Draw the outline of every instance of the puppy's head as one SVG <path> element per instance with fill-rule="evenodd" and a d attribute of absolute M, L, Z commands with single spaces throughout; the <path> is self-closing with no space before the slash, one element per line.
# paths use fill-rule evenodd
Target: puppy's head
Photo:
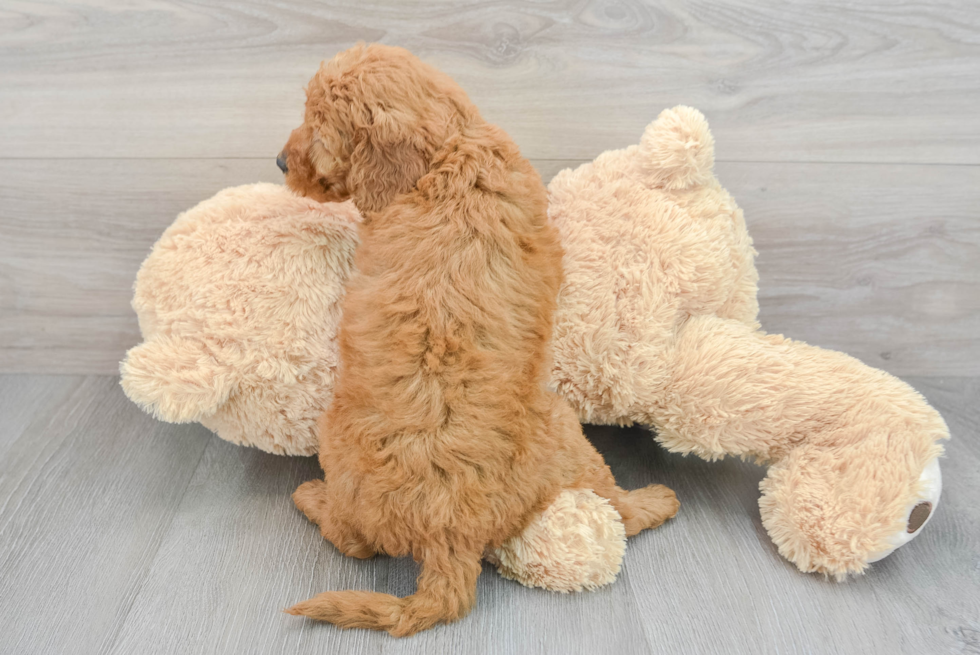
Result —
<path fill-rule="evenodd" d="M 286 185 L 296 192 L 322 202 L 340 202 L 348 199 L 351 195 L 347 187 L 347 178 L 349 174 L 349 155 L 342 158 L 344 143 L 332 143 L 316 133 L 309 123 L 305 122 L 293 131 L 277 159 L 277 164 L 284 173 Z"/>
<path fill-rule="evenodd" d="M 378 45 L 359 45 L 341 53 L 321 66 L 308 85 L 304 123 L 292 133 L 277 162 L 284 171 L 287 185 L 295 191 L 321 201 L 339 201 L 352 197 L 361 213 L 376 211 L 386 206 L 398 195 L 409 191 L 430 168 L 433 156 L 460 127 L 477 114 L 463 91 L 448 77 L 422 62 L 404 49 Z"/>

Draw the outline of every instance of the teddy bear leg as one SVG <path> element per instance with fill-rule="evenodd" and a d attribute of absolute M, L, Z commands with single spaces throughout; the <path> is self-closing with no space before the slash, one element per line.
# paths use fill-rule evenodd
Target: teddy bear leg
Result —
<path fill-rule="evenodd" d="M 639 393 L 648 414 L 635 417 L 635 421 L 654 425 L 657 431 L 656 439 L 672 452 L 693 453 L 710 461 L 731 455 L 768 460 L 804 436 L 807 427 L 799 425 L 811 412 L 802 413 L 795 402 L 799 393 L 807 391 L 786 345 L 740 321 L 709 316 L 696 316 L 688 320 L 665 355 L 666 373 Z"/>
<path fill-rule="evenodd" d="M 669 355 L 667 379 L 649 420 L 658 429 L 658 439 L 671 451 L 697 454 L 711 460 L 734 454 L 773 464 L 763 485 L 762 519 L 781 553 L 805 571 L 817 571 L 841 577 L 862 571 L 869 562 L 909 539 L 901 534 L 918 534 L 938 501 L 938 458 L 943 448 L 937 443 L 949 435 L 943 419 L 908 384 L 843 354 L 756 331 L 744 323 L 713 317 L 694 317 L 682 328 Z"/>
<path fill-rule="evenodd" d="M 857 442 L 831 447 L 807 444 L 795 449 L 770 468 L 768 476 L 761 482 L 760 508 L 763 524 L 782 555 L 804 572 L 817 572 L 843 579 L 849 574 L 861 574 L 869 564 L 884 557 L 919 534 L 936 510 L 942 488 L 938 460 L 932 458 L 916 479 L 914 461 L 889 446 L 889 434 L 883 432 Z"/>
<path fill-rule="evenodd" d="M 307 517 L 310 521 L 318 526 L 323 537 L 329 541 L 345 555 L 361 559 L 371 558 L 377 553 L 356 530 L 334 516 L 326 483 L 324 480 L 310 480 L 297 488 L 292 497 L 295 504 Z"/>
<path fill-rule="evenodd" d="M 158 335 L 129 350 L 120 365 L 121 386 L 130 399 L 159 420 L 176 423 L 198 421 L 214 414 L 229 398 L 238 384 L 238 376 L 233 368 L 218 361 L 209 347 L 200 340 L 164 335 Z"/>

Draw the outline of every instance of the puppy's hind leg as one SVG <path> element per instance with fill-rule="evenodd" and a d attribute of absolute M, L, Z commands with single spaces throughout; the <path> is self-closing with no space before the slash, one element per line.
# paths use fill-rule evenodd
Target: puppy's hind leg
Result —
<path fill-rule="evenodd" d="M 294 503 L 307 517 L 310 521 L 319 527 L 323 537 L 333 543 L 335 547 L 347 556 L 363 559 L 373 557 L 376 553 L 358 532 L 344 522 L 337 519 L 332 512 L 332 500 L 329 496 L 327 483 L 323 480 L 311 480 L 301 485 L 292 495 Z"/>
<path fill-rule="evenodd" d="M 608 467 L 604 463 L 590 470 L 591 475 L 585 476 L 579 485 L 592 489 L 597 495 L 607 498 L 620 515 L 625 528 L 627 537 L 634 536 L 643 530 L 656 527 L 674 516 L 679 508 L 679 502 L 671 489 L 663 485 L 656 484 L 630 491 L 626 491 L 618 486 Z"/>
<path fill-rule="evenodd" d="M 622 517 L 627 536 L 632 536 L 645 529 L 654 528 L 658 526 L 675 515 L 679 508 L 679 503 L 674 492 L 664 485 L 650 485 L 643 488 L 630 491 L 618 489 L 619 494 L 611 494 L 610 501 Z"/>
<path fill-rule="evenodd" d="M 652 485 L 632 491 L 625 491 L 617 485 L 611 471 L 595 448 L 585 437 L 576 415 L 569 405 L 552 393 L 553 411 L 552 431 L 564 443 L 568 452 L 576 453 L 578 465 L 578 474 L 569 486 L 590 489 L 600 496 L 606 498 L 619 513 L 623 521 L 627 536 L 632 536 L 645 529 L 656 527 L 675 515 L 679 507 L 679 503 L 673 491 L 662 485 Z"/>

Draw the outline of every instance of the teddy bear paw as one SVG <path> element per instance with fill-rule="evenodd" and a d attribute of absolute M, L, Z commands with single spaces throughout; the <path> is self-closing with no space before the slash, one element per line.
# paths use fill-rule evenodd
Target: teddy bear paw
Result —
<path fill-rule="evenodd" d="M 564 592 L 591 590 L 614 581 L 620 569 L 626 545 L 625 529 L 620 516 L 607 500 L 587 489 L 568 489 L 561 492 L 554 502 L 520 534 L 509 539 L 487 555 L 487 559 L 496 565 L 503 576 L 529 586 Z"/>
<path fill-rule="evenodd" d="M 843 580 L 849 575 L 863 573 L 871 562 L 881 559 L 919 534 L 936 509 L 941 489 L 937 449 L 916 476 L 911 478 L 906 454 L 890 448 L 889 434 L 882 433 L 873 438 L 829 448 L 806 444 L 795 449 L 772 466 L 761 484 L 760 508 L 762 521 L 781 554 L 803 571 L 821 573 Z"/>
<path fill-rule="evenodd" d="M 920 491 L 916 498 L 907 505 L 905 513 L 906 518 L 904 527 L 886 538 L 887 548 L 871 554 L 868 559 L 868 563 L 880 561 L 920 534 L 935 512 L 939 502 L 942 489 L 942 480 L 938 457 L 927 464 L 919 478 L 919 485 Z"/>

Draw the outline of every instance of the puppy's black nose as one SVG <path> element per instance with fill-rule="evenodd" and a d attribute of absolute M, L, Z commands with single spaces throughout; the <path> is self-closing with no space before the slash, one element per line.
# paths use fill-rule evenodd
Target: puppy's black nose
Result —
<path fill-rule="evenodd" d="M 278 156 L 276 160 L 277 165 L 284 174 L 288 172 L 287 158 L 284 150 Z"/>

